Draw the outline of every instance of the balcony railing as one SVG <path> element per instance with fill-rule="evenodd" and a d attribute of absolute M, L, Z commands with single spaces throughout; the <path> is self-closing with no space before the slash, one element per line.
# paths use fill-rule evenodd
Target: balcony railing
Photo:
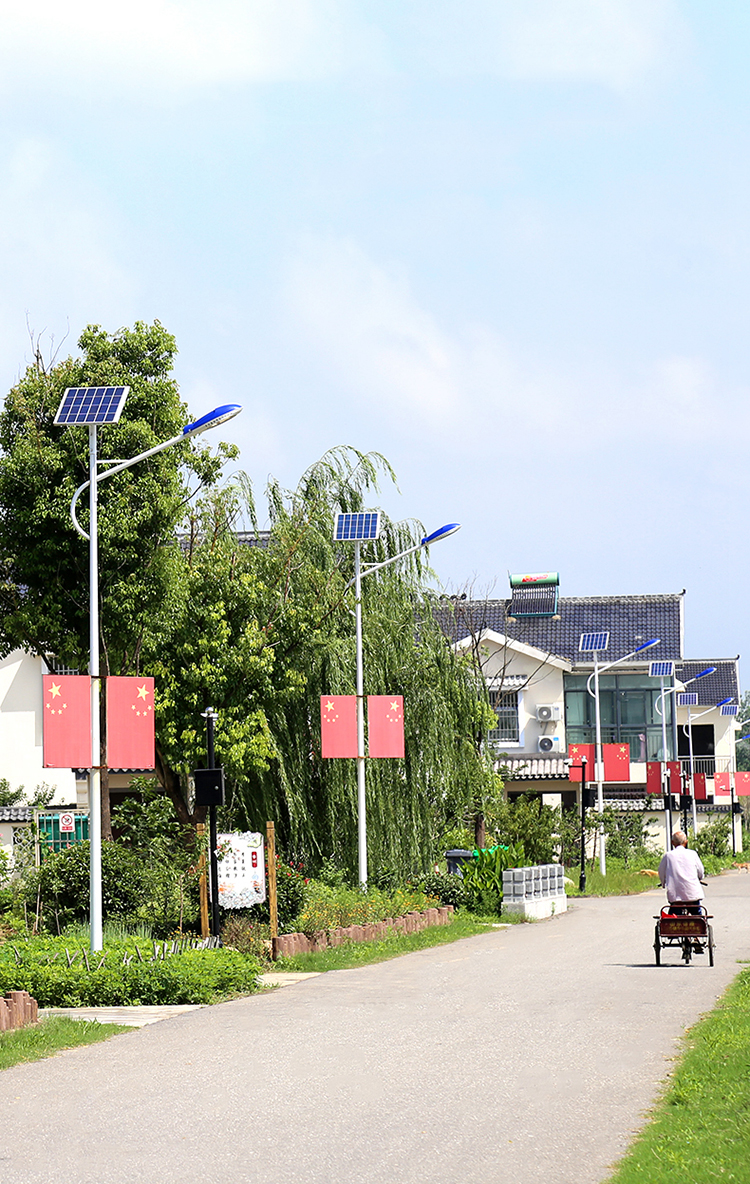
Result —
<path fill-rule="evenodd" d="M 696 756 L 693 760 L 693 771 L 697 774 L 704 774 L 712 779 L 714 772 L 731 772 L 731 757 L 725 756 Z M 680 761 L 682 775 L 690 775 L 690 759 L 682 757 Z"/>

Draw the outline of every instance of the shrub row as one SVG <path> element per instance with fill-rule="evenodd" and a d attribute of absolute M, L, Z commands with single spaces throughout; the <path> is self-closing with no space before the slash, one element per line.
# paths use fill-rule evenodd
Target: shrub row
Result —
<path fill-rule="evenodd" d="M 303 933 L 310 934 L 356 925 L 362 925 L 421 911 L 436 904 L 436 900 L 418 888 L 402 888 L 388 893 L 371 886 L 367 891 L 341 886 L 333 887 L 312 880 L 307 886 L 304 903 L 297 919 L 296 928 Z"/>
<path fill-rule="evenodd" d="M 257 960 L 234 950 L 218 949 L 186 952 L 163 961 L 147 962 L 134 961 L 122 966 L 122 950 L 112 955 L 114 959 L 88 971 L 80 960 L 70 966 L 59 960 L 52 961 L 51 945 L 61 950 L 66 938 L 53 943 L 49 940 L 38 944 L 33 940 L 18 947 L 20 962 L 8 944 L 0 948 L 0 996 L 14 990 L 26 990 L 44 1007 L 189 1004 L 206 1004 L 234 995 L 252 992 L 256 987 L 260 967 Z"/>

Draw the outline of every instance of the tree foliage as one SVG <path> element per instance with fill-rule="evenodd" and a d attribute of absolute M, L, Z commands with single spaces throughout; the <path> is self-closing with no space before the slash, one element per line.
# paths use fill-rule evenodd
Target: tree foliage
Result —
<path fill-rule="evenodd" d="M 284 850 L 306 856 L 313 867 L 329 856 L 354 873 L 357 842 L 355 761 L 321 759 L 319 696 L 354 692 L 353 547 L 333 543 L 334 513 L 372 507 L 381 480 L 395 479 L 384 457 L 347 448 L 333 449 L 306 471 L 293 491 L 271 482 L 267 491 L 268 536 L 259 535 L 250 481 L 241 473 L 221 485 L 217 480 L 231 448 L 212 453 L 188 443 L 166 451 L 106 481 L 101 487 L 99 524 L 102 673 L 153 674 L 156 679 L 157 777 L 183 825 L 203 820 L 191 801 L 190 773 L 205 763 L 203 711 L 217 709 L 216 756 L 225 768 L 230 793 L 223 824 L 258 830 L 273 818 Z M 109 334 L 93 325 L 80 338 L 81 355 L 46 368 L 37 361 L 10 392 L 0 418 L 0 650 L 6 654 L 17 647 L 85 671 L 88 663 L 88 544 L 75 533 L 69 516 L 72 494 L 87 478 L 87 429 L 55 427 L 52 421 L 65 386 L 125 383 L 131 388 L 120 424 L 98 429 L 101 457 L 131 457 L 178 433 L 187 417 L 171 372 L 177 347 L 158 322 Z M 438 621 L 439 606 L 427 589 L 426 553 L 420 550 L 363 579 L 365 694 L 402 694 L 405 700 L 406 758 L 367 762 L 369 866 L 380 875 L 427 870 L 438 836 L 497 792 L 498 780 L 479 740 L 488 726 L 488 709 L 469 664 L 449 647 Z M 365 548 L 365 563 L 393 559 L 420 540 L 420 523 L 386 521 L 379 540 Z"/>

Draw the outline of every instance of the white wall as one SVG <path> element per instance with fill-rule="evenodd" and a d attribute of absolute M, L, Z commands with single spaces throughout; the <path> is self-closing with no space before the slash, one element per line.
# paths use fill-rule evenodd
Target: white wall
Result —
<path fill-rule="evenodd" d="M 42 751 L 42 715 L 43 709 L 42 678 L 43 668 L 41 659 L 16 651 L 0 662 L 0 777 L 7 779 L 13 789 L 23 785 L 28 796 L 32 794 L 36 786 L 44 782 L 56 789 L 54 800 L 56 804 L 76 804 L 76 782 L 71 770 L 44 769 Z"/>

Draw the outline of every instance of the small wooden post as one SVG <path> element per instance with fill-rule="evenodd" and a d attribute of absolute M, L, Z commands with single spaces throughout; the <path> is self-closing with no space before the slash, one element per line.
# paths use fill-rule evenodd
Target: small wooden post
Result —
<path fill-rule="evenodd" d="M 205 847 L 202 847 L 199 858 L 200 877 L 199 881 L 200 903 L 201 936 L 205 940 L 209 935 L 208 896 Z M 204 838 L 206 828 L 204 823 L 197 823 L 196 830 L 200 842 Z"/>
<path fill-rule="evenodd" d="M 270 933 L 272 944 L 272 955 L 275 961 L 276 953 L 276 943 L 278 936 L 278 920 L 275 843 L 275 825 L 270 820 L 267 824 L 267 862 L 270 923 Z"/>

